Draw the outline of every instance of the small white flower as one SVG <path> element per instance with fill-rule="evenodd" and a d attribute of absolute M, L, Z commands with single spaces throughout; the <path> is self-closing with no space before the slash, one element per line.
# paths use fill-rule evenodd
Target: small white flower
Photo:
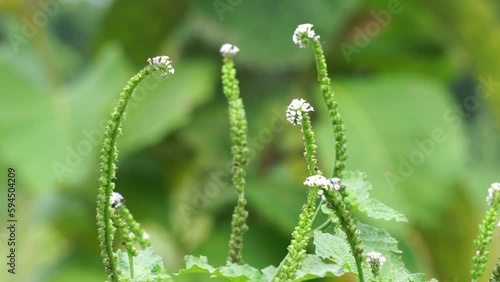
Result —
<path fill-rule="evenodd" d="M 494 203 L 496 196 L 497 198 L 497 193 L 499 193 L 500 191 L 500 183 L 493 183 L 489 189 L 488 190 L 488 195 L 486 199 L 486 201 L 490 206 Z"/>
<path fill-rule="evenodd" d="M 239 48 L 237 46 L 230 44 L 227 43 L 221 46 L 220 51 L 221 55 L 226 56 L 232 56 L 236 55 L 237 52 L 239 52 Z"/>
<path fill-rule="evenodd" d="M 110 203 L 113 208 L 117 208 L 123 205 L 123 201 L 124 199 L 122 195 L 118 193 L 114 192 L 113 192 L 110 198 Z"/>
<path fill-rule="evenodd" d="M 161 70 L 160 69 L 158 66 L 159 65 L 166 68 L 167 70 L 166 72 L 162 74 L 162 77 L 166 77 L 169 74 L 174 74 L 175 72 L 175 70 L 172 65 L 172 61 L 170 61 L 169 56 L 155 56 L 157 57 L 150 58 L 147 60 L 148 62 L 151 66 L 157 66 L 155 69 L 157 70 Z"/>
<path fill-rule="evenodd" d="M 315 110 L 313 108 L 306 100 L 302 99 L 294 99 L 287 108 L 286 113 L 286 117 L 289 122 L 294 125 L 300 125 L 302 121 L 302 112 L 311 112 Z"/>
<path fill-rule="evenodd" d="M 331 184 L 331 188 L 332 186 L 334 190 L 338 191 L 338 190 L 346 188 L 344 183 L 342 182 L 340 178 L 338 178 L 334 177 L 329 180 Z"/>
<path fill-rule="evenodd" d="M 150 239 L 150 235 L 145 231 L 143 231 L 143 236 L 141 237 L 145 240 L 149 240 Z"/>
<path fill-rule="evenodd" d="M 303 184 L 311 188 L 316 187 L 327 189 L 330 185 L 329 181 L 323 176 L 321 175 L 314 175 L 307 177 Z"/>
<path fill-rule="evenodd" d="M 292 38 L 294 43 L 298 45 L 301 48 L 307 47 L 307 43 L 308 44 L 310 39 L 313 39 L 319 41 L 319 35 L 316 35 L 313 29 L 312 30 L 313 25 L 308 23 L 306 24 L 302 24 L 298 26 L 294 32 L 293 36 Z"/>
<path fill-rule="evenodd" d="M 132 232 L 130 232 L 129 235 L 128 235 L 131 240 L 134 240 L 135 238 L 135 234 Z"/>
<path fill-rule="evenodd" d="M 318 196 L 322 196 L 321 197 L 324 201 L 326 199 L 324 195 L 324 190 L 320 189 L 318 191 Z"/>
<path fill-rule="evenodd" d="M 380 266 L 381 268 L 383 265 L 386 261 L 386 259 L 381 253 L 377 252 L 370 252 L 368 253 L 367 254 L 367 262 L 370 264 L 375 264 Z"/>

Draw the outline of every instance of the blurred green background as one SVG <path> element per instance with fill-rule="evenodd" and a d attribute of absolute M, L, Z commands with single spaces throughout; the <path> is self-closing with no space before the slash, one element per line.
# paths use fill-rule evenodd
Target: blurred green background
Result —
<path fill-rule="evenodd" d="M 235 60 L 248 116 L 251 154 L 247 183 L 250 228 L 244 250 L 245 261 L 261 269 L 270 264 L 278 265 L 284 254 L 306 193 L 302 183 L 307 175 L 300 132 L 284 121 L 284 111 L 292 98 L 307 98 L 316 109 L 313 119 L 323 171 L 332 171 L 332 136 L 319 92 L 311 49 L 300 49 L 292 43 L 292 33 L 299 23 L 313 23 L 325 49 L 333 86 L 346 124 L 349 148 L 348 169 L 365 171 L 373 185 L 372 196 L 406 214 L 409 224 L 371 222 L 389 230 L 400 242 L 408 268 L 443 281 L 467 281 L 477 226 L 486 208 L 485 199 L 489 184 L 499 180 L 500 70 L 500 4 L 493 0 L 431 1 L 389 0 L 283 1 L 243 0 L 139 0 L 4 0 L 0 2 L 0 168 L 0 183 L 6 183 L 7 167 L 15 167 L 18 180 L 18 272 L 14 279 L 6 273 L 5 259 L 7 232 L 0 228 L 1 281 L 103 281 L 105 277 L 96 239 L 95 208 L 99 154 L 103 125 L 127 80 L 146 64 L 146 58 L 166 54 L 172 58 L 177 73 L 164 81 L 155 76 L 140 86 L 130 108 L 119 145 L 117 190 L 126 197 L 126 204 L 151 235 L 154 248 L 162 256 L 169 273 L 181 268 L 184 254 L 205 254 L 213 265 L 225 264 L 231 214 L 235 201 L 228 169 L 231 159 L 226 103 L 221 91 L 219 46 L 229 41 L 241 49 Z M 0 222 L 6 222 L 6 192 L 1 192 Z M 494 240 L 492 264 L 500 254 L 498 240 Z M 322 281 L 353 281 L 347 277 Z M 182 281 L 205 281 L 195 276 Z"/>

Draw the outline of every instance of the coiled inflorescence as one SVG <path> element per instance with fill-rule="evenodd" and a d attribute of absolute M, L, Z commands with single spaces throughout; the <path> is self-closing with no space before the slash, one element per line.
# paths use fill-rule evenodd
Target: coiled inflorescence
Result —
<path fill-rule="evenodd" d="M 148 65 L 131 78 L 121 92 L 119 98 L 118 102 L 111 114 L 104 135 L 104 139 L 101 151 L 100 176 L 98 180 L 99 185 L 96 216 L 98 232 L 98 238 L 104 265 L 110 281 L 118 281 L 119 277 L 117 266 L 117 257 L 113 251 L 113 244 L 116 228 L 113 223 L 112 218 L 115 212 L 114 208 L 121 205 L 121 200 L 118 195 L 112 193 L 115 187 L 114 179 L 116 178 L 116 163 L 118 159 L 118 150 L 116 145 L 118 137 L 122 134 L 122 124 L 128 104 L 133 95 L 135 89 L 141 81 L 156 72 L 161 72 L 162 78 L 175 73 L 168 56 L 159 56 L 148 59 Z M 112 206 L 112 200 L 115 207 Z"/>
<path fill-rule="evenodd" d="M 314 52 L 318 75 L 318 81 L 320 84 L 320 89 L 322 93 L 328 112 L 335 139 L 335 160 L 333 176 L 341 178 L 345 167 L 345 163 L 347 159 L 347 140 L 343 123 L 343 120 L 338 111 L 338 104 L 334 99 L 334 94 L 330 86 L 331 82 L 328 73 L 326 61 L 322 47 L 319 40 L 319 36 L 314 32 L 312 24 L 300 24 L 294 32 L 293 39 L 294 43 L 299 45 L 302 48 L 306 47 L 310 44 L 312 45 Z"/>

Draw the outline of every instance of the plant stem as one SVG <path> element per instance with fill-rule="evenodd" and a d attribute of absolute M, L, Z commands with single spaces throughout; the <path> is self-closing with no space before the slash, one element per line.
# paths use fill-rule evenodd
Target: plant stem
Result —
<path fill-rule="evenodd" d="M 134 276 L 134 265 L 133 260 L 134 254 L 127 250 L 129 262 L 130 276 L 133 282 Z"/>
<path fill-rule="evenodd" d="M 313 217 L 312 220 L 312 226 L 314 226 L 317 221 L 318 220 L 321 209 L 321 206 L 324 204 L 325 200 L 323 199 L 321 199 L 317 207 Z"/>

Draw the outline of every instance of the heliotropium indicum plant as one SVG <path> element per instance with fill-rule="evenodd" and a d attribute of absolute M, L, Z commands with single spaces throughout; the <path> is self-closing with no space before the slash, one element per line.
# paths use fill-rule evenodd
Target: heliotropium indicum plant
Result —
<path fill-rule="evenodd" d="M 147 77 L 158 73 L 165 78 L 175 73 L 168 55 L 148 59 L 148 65 L 132 78 L 122 91 L 117 105 L 110 116 L 101 152 L 101 158 L 97 208 L 98 237 L 105 270 L 109 281 L 173 281 L 176 277 L 199 273 L 229 281 L 277 282 L 284 281 L 303 281 L 326 277 L 353 276 L 360 281 L 427 281 L 424 274 L 411 274 L 403 264 L 397 241 L 384 230 L 362 222 L 353 215 L 362 213 L 371 218 L 379 220 L 406 222 L 406 217 L 369 196 L 372 187 L 364 173 L 345 170 L 347 157 L 347 141 L 343 122 L 333 93 L 322 46 L 312 24 L 300 24 L 292 35 L 293 42 L 301 48 L 311 47 L 317 67 L 318 81 L 333 133 L 334 163 L 332 173 L 328 175 L 319 167 L 315 135 L 310 114 L 316 106 L 301 98 L 293 99 L 283 113 L 290 124 L 300 129 L 304 143 L 305 167 L 310 175 L 302 183 L 308 192 L 296 226 L 292 232 L 287 255 L 278 263 L 260 270 L 246 263 L 242 254 L 245 234 L 249 228 L 246 222 L 248 215 L 245 196 L 246 173 L 249 151 L 247 140 L 248 126 L 243 102 L 241 98 L 234 60 L 239 50 L 237 46 L 225 43 L 220 49 L 222 57 L 222 86 L 228 105 L 232 159 L 232 181 L 237 198 L 232 217 L 227 263 L 218 267 L 210 265 L 206 257 L 185 256 L 186 267 L 171 275 L 167 275 L 161 258 L 153 252 L 148 234 L 135 220 L 125 205 L 123 196 L 116 192 L 114 182 L 118 155 L 117 140 L 122 133 L 122 125 L 128 104 L 138 84 Z M 479 229 L 479 236 L 474 242 L 476 251 L 472 261 L 471 280 L 475 281 L 485 275 L 489 253 L 486 249 L 492 240 L 493 231 L 498 224 L 498 210 L 500 206 L 500 183 L 494 183 L 488 190 L 487 203 L 490 207 Z M 492 271 L 490 281 L 500 281 L 500 261 Z M 122 249 L 115 250 L 116 241 L 122 242 Z"/>

